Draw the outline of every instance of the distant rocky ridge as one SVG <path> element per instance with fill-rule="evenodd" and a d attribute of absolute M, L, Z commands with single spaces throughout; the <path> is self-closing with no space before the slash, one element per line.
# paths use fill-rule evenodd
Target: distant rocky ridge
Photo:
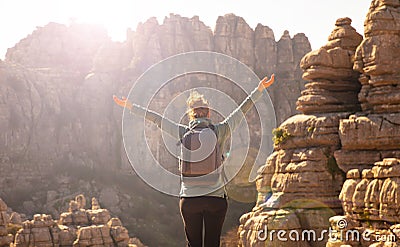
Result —
<path fill-rule="evenodd" d="M 54 216 L 60 213 L 63 207 L 58 204 L 83 192 L 99 197 L 103 196 L 111 212 L 118 214 L 128 227 L 139 222 L 143 230 L 150 226 L 140 221 L 141 215 L 128 219 L 133 210 L 140 211 L 140 204 L 148 200 L 129 188 L 134 185 L 138 186 L 139 181 L 127 182 L 127 177 L 132 171 L 126 158 L 121 135 L 121 110 L 112 103 L 112 95 L 126 95 L 134 82 L 149 66 L 169 56 L 184 52 L 198 50 L 220 52 L 234 57 L 252 68 L 260 78 L 275 72 L 278 85 L 274 85 L 269 89 L 279 123 L 296 112 L 294 104 L 304 86 L 299 65 L 300 59 L 312 49 L 305 34 L 297 34 L 291 37 L 287 31 L 277 42 L 271 28 L 259 24 L 253 31 L 241 17 L 230 14 L 218 18 L 214 32 L 196 17 L 188 18 L 170 14 L 160 25 L 154 17 L 139 25 L 135 31 L 128 30 L 126 42 L 112 42 L 104 29 L 87 25 L 73 24 L 69 26 L 53 23 L 39 28 L 8 50 L 5 61 L 0 61 L 0 173 L 8 175 L 0 177 L 0 195 L 15 209 L 32 217 L 37 208 Z M 195 75 L 185 83 L 206 82 L 211 81 L 239 103 L 245 96 L 243 92 L 218 78 Z M 152 109 L 164 109 L 176 91 L 171 86 L 156 99 Z M 165 203 L 149 205 L 164 212 L 175 202 L 165 199 Z M 115 173 L 118 181 L 114 184 L 103 178 Z M 146 190 L 148 198 L 162 197 Z M 179 220 L 179 211 L 171 214 Z M 157 242 L 157 236 L 145 239 Z M 159 140 L 155 137 L 149 139 L 156 144 Z M 159 152 L 160 160 L 165 153 Z M 125 183 L 122 190 L 119 183 Z M 249 185 L 254 192 L 253 184 Z"/>
<path fill-rule="evenodd" d="M 399 215 L 398 198 L 400 145 L 398 141 L 399 126 L 398 115 L 400 111 L 398 106 L 400 59 L 400 46 L 398 40 L 400 36 L 400 0 L 373 0 L 365 21 L 365 39 L 361 38 L 350 25 L 350 18 L 337 19 L 335 30 L 330 34 L 328 44 L 304 56 L 300 64 L 304 71 L 303 78 L 309 81 L 297 102 L 297 109 L 305 113 L 287 119 L 275 132 L 275 151 L 259 171 L 257 181 L 258 201 L 253 211 L 242 216 L 239 231 L 241 246 L 354 246 L 370 247 L 387 246 L 399 246 Z M 275 234 L 275 239 L 260 239 L 258 235 L 260 229 L 295 231 L 299 234 L 301 241 L 280 241 Z M 314 237 L 304 239 L 304 231 L 315 231 Z M 321 239 L 323 230 L 335 232 Z M 344 210 L 344 216 L 332 216 Z M 348 234 L 358 234 L 358 239 L 354 236 Z"/>
<path fill-rule="evenodd" d="M 310 50 L 310 45 L 304 34 L 297 34 L 291 39 L 287 31 L 277 43 L 272 30 L 259 24 L 254 32 L 242 18 L 230 14 L 218 19 L 214 33 L 196 17 L 188 18 L 172 15 L 160 25 L 153 18 L 139 25 L 136 31 L 128 31 L 127 41 L 123 43 L 111 42 L 104 30 L 75 24 L 68 27 L 60 24 L 52 23 L 38 29 L 7 52 L 5 61 L 0 64 L 2 105 L 1 131 L 1 159 L 5 163 L 15 163 L 15 160 L 46 164 L 65 163 L 81 164 L 86 166 L 120 164 L 123 153 L 119 131 L 120 109 L 116 108 L 110 100 L 112 94 L 126 94 L 131 86 L 133 81 L 151 65 L 169 56 L 183 52 L 198 50 L 216 51 L 235 57 L 249 66 L 261 77 L 275 72 L 280 85 L 271 87 L 270 94 L 275 103 L 278 122 L 294 113 L 293 103 L 297 98 L 304 84 L 300 77 L 298 64 L 302 56 Z"/>

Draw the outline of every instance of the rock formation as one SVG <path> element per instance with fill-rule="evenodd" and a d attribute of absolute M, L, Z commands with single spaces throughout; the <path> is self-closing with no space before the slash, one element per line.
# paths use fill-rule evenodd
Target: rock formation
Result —
<path fill-rule="evenodd" d="M 397 86 L 400 79 L 400 63 L 398 57 L 400 46 L 400 42 L 399 5 L 399 1 L 374 1 L 372 2 L 364 24 L 364 32 L 365 38 L 357 50 L 355 58 L 354 69 L 358 71 L 362 74 L 360 81 L 363 85 L 359 97 L 360 102 L 362 103 L 363 111 L 374 113 L 391 113 L 400 111 Z"/>
<path fill-rule="evenodd" d="M 338 164 L 345 172 L 353 168 L 365 168 L 370 167 L 376 162 L 384 158 L 399 157 L 399 110 L 397 107 L 398 101 L 397 96 L 400 92 L 397 85 L 399 84 L 400 63 L 399 58 L 400 51 L 399 34 L 400 26 L 399 7 L 400 3 L 397 1 L 373 1 L 371 5 L 364 24 L 365 34 L 365 38 L 357 49 L 354 64 L 354 69 L 360 72 L 360 80 L 362 87 L 358 97 L 362 107 L 363 113 L 354 115 L 342 122 L 340 134 L 343 146 L 341 150 L 335 153 Z"/>
<path fill-rule="evenodd" d="M 9 48 L 6 55 L 6 61 L 10 61 L 22 65 L 27 68 L 56 68 L 63 70 L 86 73 L 93 67 L 93 59 L 101 46 L 109 39 L 106 30 L 95 25 L 72 24 L 68 27 L 64 25 L 56 23 L 50 23 L 43 27 L 39 27 L 30 35 L 22 40 L 12 48 Z"/>
<path fill-rule="evenodd" d="M 96 198 L 92 198 L 92 209 L 88 210 L 78 206 L 80 205 L 77 200 L 70 201 L 69 206 L 68 212 L 63 212 L 60 216 L 59 224 L 69 226 L 95 225 L 102 225 L 107 224 L 111 218 L 110 213 L 107 209 L 101 209 L 98 203 Z"/>
<path fill-rule="evenodd" d="M 22 227 L 17 233 L 15 237 L 14 246 L 47 246 L 60 245 L 68 246 L 68 239 L 65 239 L 66 234 L 60 234 L 60 229 L 55 221 L 53 221 L 51 215 L 39 214 L 35 214 L 33 220 L 23 222 Z"/>
<path fill-rule="evenodd" d="M 7 226 L 9 222 L 9 218 L 7 212 L 7 206 L 1 198 L 0 199 L 0 246 L 9 246 L 9 245 L 12 241 L 13 237 L 12 235 L 8 233 Z"/>
<path fill-rule="evenodd" d="M 330 35 L 328 44 L 315 51 L 306 55 L 301 61 L 300 65 L 305 71 L 302 77 L 309 82 L 306 85 L 306 90 L 302 91 L 302 95 L 297 102 L 297 109 L 307 114 L 312 113 L 339 112 L 358 111 L 360 108 L 357 96 L 360 89 L 359 83 L 355 83 L 358 77 L 358 73 L 353 70 L 352 58 L 358 44 L 362 41 L 362 36 L 356 32 L 354 28 L 350 26 L 351 22 L 350 18 L 344 18 L 336 20 L 336 27 Z"/>
<path fill-rule="evenodd" d="M 348 238 L 344 237 L 332 239 L 328 242 L 327 247 L 343 244 L 351 244 L 351 246 L 373 247 L 378 246 L 398 246 L 400 243 L 398 240 L 400 236 L 398 230 L 400 227 L 399 203 L 398 205 L 399 192 L 398 188 L 400 183 L 400 160 L 393 158 L 388 158 L 375 163 L 371 169 L 362 169 L 362 179 L 357 175 L 360 175 L 358 168 L 347 171 L 348 177 L 343 186 L 340 198 L 342 202 L 345 216 L 333 216 L 330 220 L 332 228 L 336 227 L 338 233 L 344 236 L 348 236 L 351 232 L 355 233 L 357 238 Z"/>
<path fill-rule="evenodd" d="M 232 14 L 229 14 L 224 16 L 220 16 L 217 20 L 214 37 L 214 47 L 215 51 L 240 59 L 243 63 L 252 68 L 254 68 L 255 57 L 254 48 L 254 32 L 246 22 L 243 18 L 236 16 Z"/>
<path fill-rule="evenodd" d="M 400 35 L 400 1 L 376 0 L 372 2 L 364 24 L 364 39 L 357 49 L 355 57 L 354 70 L 361 72 L 359 79 L 362 85 L 358 98 L 361 103 L 362 111 L 341 121 L 340 128 L 340 137 L 343 148 L 334 153 L 340 168 L 347 173 L 347 179 L 343 186 L 340 196 L 345 216 L 336 216 L 331 219 L 332 228 L 339 225 L 340 229 L 343 233 L 355 232 L 359 234 L 367 234 L 367 238 L 363 237 L 356 241 L 341 238 L 337 241 L 330 240 L 327 246 L 338 246 L 342 244 L 351 244 L 351 246 L 399 246 L 399 225 L 400 221 L 398 203 L 399 170 L 400 146 L 398 141 L 399 131 L 399 112 L 397 96 L 400 92 L 398 85 L 400 81 L 400 47 L 399 43 Z M 340 225 L 339 221 L 346 222 L 346 225 Z"/>
<path fill-rule="evenodd" d="M 86 198 L 82 195 L 78 195 L 76 199 L 70 202 L 69 212 L 62 213 L 58 221 L 53 220 L 51 215 L 39 214 L 34 215 L 33 220 L 22 222 L 22 228 L 16 233 L 14 244 L 15 247 L 33 246 L 129 246 L 129 238 L 128 231 L 117 217 L 112 219 L 107 209 L 88 209 L 82 208 L 80 202 Z"/>
<path fill-rule="evenodd" d="M 325 241 L 327 247 L 346 246 L 374 247 L 381 246 L 400 246 L 398 193 L 400 164 L 399 126 L 398 90 L 400 65 L 400 14 L 400 1 L 373 0 L 365 22 L 365 37 L 363 41 L 350 25 L 350 19 L 342 18 L 337 20 L 335 29 L 329 37 L 329 43 L 320 49 L 307 54 L 301 61 L 301 66 L 304 70 L 303 78 L 309 81 L 297 102 L 297 109 L 306 114 L 295 116 L 286 120 L 275 132 L 275 151 L 268 159 L 265 166 L 260 169 L 257 182 L 258 202 L 253 211 L 242 216 L 239 234 L 242 246 L 325 246 Z M 306 242 L 282 241 L 260 238 L 260 229 L 293 231 L 297 229 L 306 230 L 313 229 L 320 237 L 323 229 L 330 232 L 320 240 L 312 239 Z M 274 224 L 277 216 L 286 223 L 277 228 Z M 344 210 L 344 215 L 331 217 L 328 224 L 329 215 Z M 347 174 L 342 187 L 342 172 Z M 331 211 L 321 210 L 323 206 L 335 210 Z M 303 212 L 316 212 L 305 217 Z M 317 211 L 316 202 L 322 203 Z M 341 204 L 334 198 L 339 198 Z"/>
<path fill-rule="evenodd" d="M 281 242 L 276 238 L 260 239 L 257 235 L 260 229 L 264 229 L 279 231 L 296 232 L 301 237 L 301 230 L 315 230 L 315 237 L 319 237 L 328 226 L 328 218 L 342 210 L 338 197 L 343 181 L 343 173 L 337 165 L 333 153 L 340 148 L 339 128 L 340 120 L 349 116 L 352 112 L 360 109 L 357 96 L 361 84 L 357 81 L 358 73 L 352 70 L 352 58 L 358 45 L 363 38 L 351 26 L 351 21 L 348 17 L 336 20 L 336 26 L 329 37 L 328 44 L 315 51 L 310 52 L 302 58 L 300 65 L 304 71 L 303 78 L 308 81 L 306 88 L 302 93 L 297 102 L 297 109 L 305 114 L 292 116 L 282 123 L 274 132 L 275 151 L 268 159 L 265 165 L 258 171 L 257 188 L 259 194 L 256 206 L 251 213 L 243 215 L 240 221 L 239 235 L 242 246 L 324 246 L 327 239 L 318 242 L 314 238 Z"/>
<path fill-rule="evenodd" d="M 273 102 L 277 102 L 275 109 L 279 123 L 296 112 L 292 104 L 297 98 L 304 86 L 298 64 L 303 55 L 311 50 L 310 44 L 305 34 L 296 34 L 292 39 L 287 31 L 283 35 L 277 43 L 274 34 L 269 27 L 258 24 L 254 31 L 243 18 L 230 14 L 218 18 L 214 32 L 195 16 L 191 19 L 172 14 L 160 25 L 154 17 L 138 26 L 137 30 L 128 34 L 129 39 L 133 46 L 133 56 L 130 66 L 142 72 L 151 65 L 169 56 L 183 52 L 199 50 L 204 51 L 214 51 L 229 55 L 239 60 L 254 70 L 259 77 L 275 73 L 280 83 L 279 89 L 275 84 L 270 88 L 269 92 Z M 232 88 L 223 88 L 228 92 Z"/>

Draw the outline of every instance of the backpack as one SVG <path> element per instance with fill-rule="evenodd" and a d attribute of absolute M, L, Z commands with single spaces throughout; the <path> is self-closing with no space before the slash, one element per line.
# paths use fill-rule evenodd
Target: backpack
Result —
<path fill-rule="evenodd" d="M 211 185 L 216 183 L 220 175 L 221 169 L 217 169 L 222 165 L 222 156 L 220 152 L 214 125 L 210 125 L 206 127 L 195 127 L 186 132 L 183 136 L 180 142 L 181 144 L 181 156 L 179 162 L 179 166 L 183 181 L 188 184 L 195 185 Z M 200 178 L 193 178 L 195 177 L 202 177 Z"/>

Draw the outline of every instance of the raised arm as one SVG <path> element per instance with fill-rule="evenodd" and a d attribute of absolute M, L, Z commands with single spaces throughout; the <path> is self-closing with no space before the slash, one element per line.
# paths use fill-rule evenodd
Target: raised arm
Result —
<path fill-rule="evenodd" d="M 114 95 L 113 98 L 114 102 L 119 106 L 127 108 L 131 114 L 133 114 L 144 117 L 148 121 L 152 122 L 158 126 L 161 130 L 169 134 L 173 137 L 178 139 L 182 137 L 185 132 L 186 132 L 187 126 L 176 123 L 167 118 L 166 118 L 159 114 L 136 104 L 132 104 L 130 101 L 125 98 L 120 99 Z"/>
<path fill-rule="evenodd" d="M 231 135 L 229 131 L 234 131 L 240 123 L 242 120 L 244 116 L 251 108 L 258 99 L 261 98 L 263 90 L 268 87 L 274 83 L 274 74 L 272 74 L 270 79 L 269 80 L 267 76 L 260 81 L 258 85 L 242 103 L 226 118 L 219 124 L 225 127 L 220 130 L 226 133 L 220 133 L 225 136 Z"/>

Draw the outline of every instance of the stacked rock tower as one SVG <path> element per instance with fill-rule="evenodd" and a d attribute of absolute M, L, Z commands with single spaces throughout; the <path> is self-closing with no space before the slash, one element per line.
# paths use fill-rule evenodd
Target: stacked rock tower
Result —
<path fill-rule="evenodd" d="M 364 24 L 365 38 L 357 49 L 355 57 L 354 70 L 359 71 L 362 87 L 358 97 L 363 111 L 341 121 L 340 130 L 342 149 L 335 152 L 335 156 L 340 168 L 347 173 L 347 179 L 343 186 L 340 196 L 344 211 L 344 216 L 337 216 L 330 218 L 332 228 L 336 227 L 337 237 L 329 241 L 327 246 L 338 246 L 346 244 L 352 246 L 372 247 L 381 246 L 400 246 L 400 208 L 399 204 L 400 194 L 400 89 L 400 1 L 376 0 L 372 2 Z M 357 239 L 346 237 L 339 238 L 340 234 L 344 236 L 360 236 Z M 346 222 L 345 226 L 338 222 Z"/>
<path fill-rule="evenodd" d="M 334 154 L 339 166 L 346 172 L 352 168 L 368 167 L 384 158 L 400 157 L 400 130 L 399 126 L 400 120 L 400 28 L 400 1 L 390 1 L 383 0 L 372 2 L 370 9 L 365 22 L 365 38 L 357 49 L 354 64 L 354 69 L 360 72 L 360 80 L 362 87 L 358 97 L 363 111 L 342 121 L 340 132 L 341 137 L 342 149 Z"/>
<path fill-rule="evenodd" d="M 301 61 L 300 66 L 304 70 L 303 79 L 307 80 L 306 88 L 297 102 L 297 109 L 303 113 L 289 118 L 274 130 L 274 152 L 268 159 L 265 166 L 260 168 L 257 180 L 257 189 L 259 193 L 257 205 L 252 212 L 242 216 L 239 233 L 242 246 L 325 246 L 326 240 L 316 241 L 301 236 L 301 230 L 311 230 L 315 232 L 315 237 L 320 237 L 328 225 L 328 219 L 335 214 L 342 211 L 338 197 L 344 177 L 343 173 L 337 165 L 334 156 L 334 152 L 340 149 L 339 122 L 361 108 L 356 97 L 361 86 L 357 79 L 359 74 L 352 69 L 353 65 L 352 60 L 358 45 L 362 40 L 362 36 L 355 31 L 349 18 L 342 18 L 337 20 L 334 29 L 329 37 L 327 45 L 305 55 Z M 299 235 L 300 239 L 282 242 L 275 236 L 260 240 L 259 235 L 261 229 L 291 232 L 296 231 Z"/>
<path fill-rule="evenodd" d="M 365 21 L 363 39 L 350 25 L 352 21 L 348 18 L 338 19 L 334 30 L 329 37 L 328 44 L 315 51 L 309 53 L 301 60 L 301 66 L 304 71 L 303 78 L 308 81 L 306 88 L 297 102 L 297 109 L 305 114 L 294 116 L 288 119 L 275 130 L 275 151 L 259 171 L 257 182 L 258 202 L 253 211 L 242 216 L 239 233 L 241 246 L 299 246 L 356 247 L 400 246 L 400 156 L 400 0 L 373 0 Z M 298 235 L 276 236 L 277 230 L 286 230 L 286 234 L 296 231 Z M 342 211 L 345 215 L 329 217 L 329 214 Z M 310 230 L 318 234 L 310 237 Z M 343 184 L 344 174 L 346 178 Z"/>
<path fill-rule="evenodd" d="M 305 85 L 307 90 L 302 91 L 302 95 L 297 102 L 297 109 L 305 114 L 323 113 L 332 112 L 346 112 L 357 111 L 361 108 L 357 99 L 357 95 L 360 90 L 360 84 L 355 82 L 358 77 L 358 73 L 353 70 L 352 57 L 358 45 L 362 41 L 362 36 L 356 32 L 352 26 L 350 18 L 341 18 L 336 21 L 336 26 L 329 38 L 329 42 L 318 50 L 308 53 L 302 60 L 300 65 L 305 71 L 302 78 L 309 82 Z"/>

